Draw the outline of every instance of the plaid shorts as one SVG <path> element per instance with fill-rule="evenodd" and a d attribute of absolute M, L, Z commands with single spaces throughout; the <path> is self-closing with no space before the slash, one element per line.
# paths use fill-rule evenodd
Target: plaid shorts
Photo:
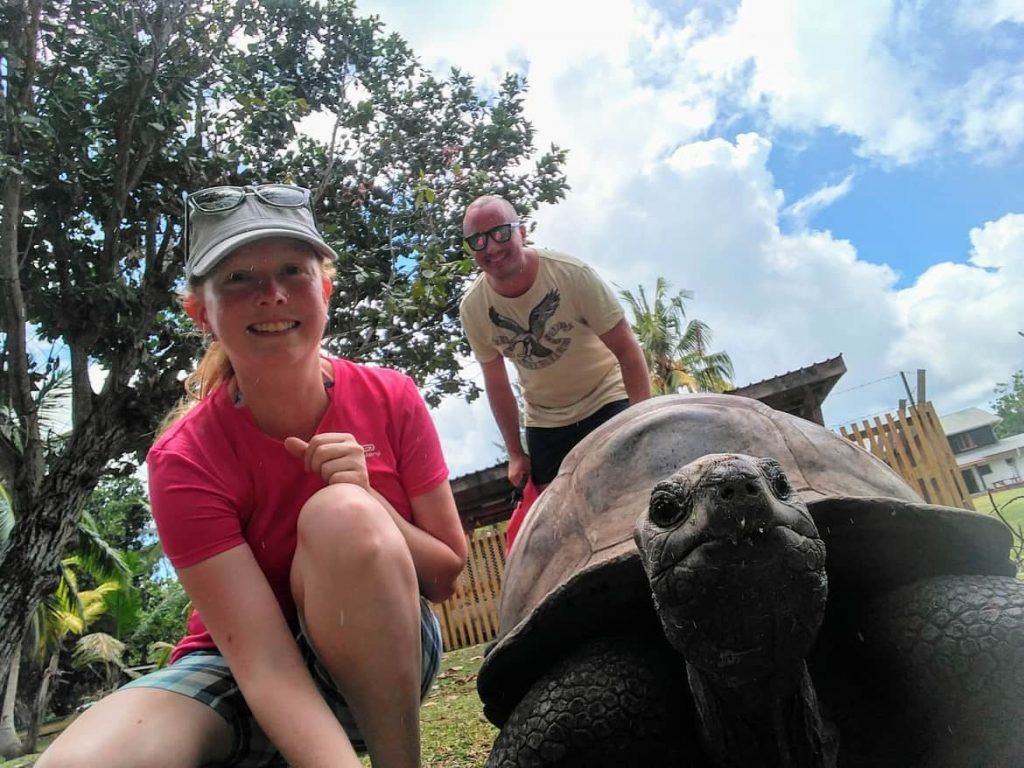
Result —
<path fill-rule="evenodd" d="M 224 658 L 217 651 L 193 651 L 171 665 L 123 685 L 121 690 L 132 688 L 157 688 L 182 694 L 210 706 L 230 724 L 234 734 L 234 745 L 229 758 L 218 766 L 238 768 L 284 767 L 287 763 L 257 724 Z M 315 683 L 347 734 L 356 752 L 365 752 L 366 748 L 354 718 L 326 668 L 321 663 L 302 631 L 296 637 L 301 652 Z M 440 627 L 427 599 L 421 597 L 421 634 L 422 658 L 421 700 L 426 697 L 439 670 L 442 647 Z"/>

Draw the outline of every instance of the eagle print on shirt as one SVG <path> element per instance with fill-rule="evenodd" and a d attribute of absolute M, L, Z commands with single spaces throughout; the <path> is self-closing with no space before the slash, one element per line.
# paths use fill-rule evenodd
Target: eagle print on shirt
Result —
<path fill-rule="evenodd" d="M 563 355 L 571 342 L 569 336 L 558 336 L 572 330 L 574 326 L 571 322 L 558 322 L 547 328 L 548 322 L 561 303 L 558 289 L 551 289 L 530 312 L 527 328 L 522 327 L 517 321 L 501 314 L 491 305 L 488 312 L 490 320 L 496 327 L 510 333 L 495 332 L 494 342 L 501 350 L 503 355 L 525 368 L 536 369 L 549 366 Z"/>

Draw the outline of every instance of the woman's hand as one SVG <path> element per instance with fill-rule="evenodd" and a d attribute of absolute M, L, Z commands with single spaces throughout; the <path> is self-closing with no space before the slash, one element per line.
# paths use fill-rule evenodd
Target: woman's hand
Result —
<path fill-rule="evenodd" d="M 363 448 L 350 433 L 322 433 L 313 436 L 308 443 L 296 437 L 287 437 L 284 442 L 285 447 L 292 456 L 303 460 L 306 470 L 319 474 L 327 484 L 350 483 L 370 491 L 369 477 Z"/>

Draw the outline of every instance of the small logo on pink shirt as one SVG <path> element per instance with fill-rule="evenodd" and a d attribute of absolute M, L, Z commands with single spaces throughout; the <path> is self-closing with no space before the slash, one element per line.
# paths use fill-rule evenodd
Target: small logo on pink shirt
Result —
<path fill-rule="evenodd" d="M 362 447 L 366 458 L 376 457 L 380 457 L 382 454 L 376 447 L 374 443 L 363 444 Z"/>

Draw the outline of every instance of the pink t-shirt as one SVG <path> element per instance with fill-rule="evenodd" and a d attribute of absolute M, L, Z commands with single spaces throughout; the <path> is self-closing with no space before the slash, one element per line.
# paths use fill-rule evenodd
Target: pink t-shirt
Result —
<path fill-rule="evenodd" d="M 289 589 L 289 573 L 296 545 L 296 521 L 302 505 L 326 483 L 317 475 L 304 470 L 302 461 L 291 456 L 281 442 L 260 431 L 247 408 L 234 406 L 224 385 L 175 423 L 151 448 L 147 458 L 151 507 L 165 553 L 176 568 L 186 568 L 243 543 L 248 544 L 274 593 L 288 623 L 295 623 L 296 609 Z M 407 521 L 412 519 L 410 498 L 431 490 L 447 479 L 448 474 L 436 430 L 413 380 L 393 370 L 358 365 L 347 360 L 331 359 L 335 378 L 328 390 L 330 404 L 315 432 L 350 432 L 363 445 L 371 484 Z M 186 635 L 175 648 L 173 660 L 195 650 L 216 648 L 197 611 L 191 612 Z"/>

